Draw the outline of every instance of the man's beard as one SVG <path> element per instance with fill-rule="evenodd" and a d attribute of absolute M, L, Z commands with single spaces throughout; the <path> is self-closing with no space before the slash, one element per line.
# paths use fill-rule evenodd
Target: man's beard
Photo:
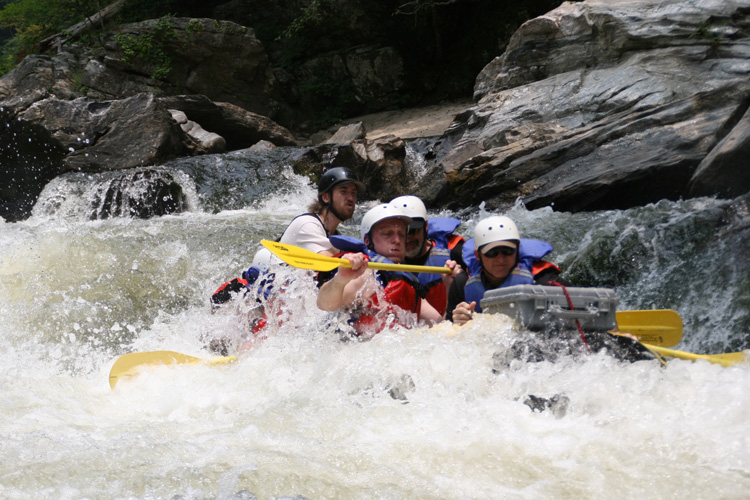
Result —
<path fill-rule="evenodd" d="M 351 218 L 354 212 L 354 207 L 349 208 L 345 206 L 341 207 L 341 212 L 335 208 L 333 202 L 329 207 L 329 211 L 342 222 Z"/>
<path fill-rule="evenodd" d="M 424 238 L 420 238 L 416 243 L 416 245 L 412 247 L 410 246 L 408 240 L 406 246 L 406 257 L 411 259 L 419 257 L 421 253 L 424 246 Z"/>

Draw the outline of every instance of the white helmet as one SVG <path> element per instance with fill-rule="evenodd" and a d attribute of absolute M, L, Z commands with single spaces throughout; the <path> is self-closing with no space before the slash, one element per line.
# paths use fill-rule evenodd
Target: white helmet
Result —
<path fill-rule="evenodd" d="M 390 204 L 401 210 L 405 214 L 413 219 L 420 219 L 427 220 L 427 212 L 424 204 L 421 199 L 415 196 L 408 195 L 398 197 L 391 200 Z"/>
<path fill-rule="evenodd" d="M 503 242 L 512 241 L 514 249 L 520 242 L 520 236 L 516 225 L 510 218 L 503 216 L 492 216 L 480 221 L 476 226 L 474 230 L 474 236 L 475 248 L 478 250 L 485 245 L 496 242 Z"/>
<path fill-rule="evenodd" d="M 404 214 L 404 211 L 390 204 L 380 204 L 370 209 L 364 216 L 360 224 L 360 232 L 362 241 L 364 241 L 366 235 L 368 235 L 373 227 L 379 222 L 386 219 L 397 218 L 405 222 L 408 227 L 411 222 L 411 218 Z"/>
<path fill-rule="evenodd" d="M 275 256 L 271 251 L 264 247 L 259 250 L 255 255 L 252 262 L 252 266 L 256 266 L 257 267 L 265 272 L 269 269 L 271 265 L 278 264 L 283 262 Z"/>

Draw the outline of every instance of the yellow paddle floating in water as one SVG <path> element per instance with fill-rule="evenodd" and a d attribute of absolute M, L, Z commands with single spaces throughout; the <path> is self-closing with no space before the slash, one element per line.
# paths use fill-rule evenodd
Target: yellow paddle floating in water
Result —
<path fill-rule="evenodd" d="M 671 347 L 676 345 L 682 340 L 683 328 L 682 319 L 676 311 L 665 309 L 659 310 L 629 310 L 616 312 L 616 320 L 620 332 L 633 334 L 641 342 L 660 346 Z"/>
<path fill-rule="evenodd" d="M 231 363 L 237 360 L 236 356 L 221 357 L 209 359 L 204 359 L 179 353 L 172 351 L 151 351 L 143 352 L 129 353 L 121 356 L 113 365 L 110 371 L 109 379 L 111 388 L 114 388 L 118 381 L 124 378 L 137 375 L 144 369 L 150 366 L 185 364 L 191 365 L 201 363 L 211 365 L 221 365 Z"/>

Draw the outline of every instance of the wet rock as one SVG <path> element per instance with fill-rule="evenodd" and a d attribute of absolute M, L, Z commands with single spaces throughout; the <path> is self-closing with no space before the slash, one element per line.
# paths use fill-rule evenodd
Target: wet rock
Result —
<path fill-rule="evenodd" d="M 366 138 L 366 130 L 364 125 L 361 121 L 356 123 L 347 125 L 341 127 L 328 139 L 323 142 L 325 144 L 342 144 L 358 140 L 362 140 Z"/>
<path fill-rule="evenodd" d="M 503 211 L 520 199 L 530 208 L 552 205 L 555 209 L 571 211 L 632 207 L 664 199 L 674 199 L 699 193 L 732 196 L 750 189 L 742 164 L 738 160 L 747 149 L 745 124 L 737 119 L 746 112 L 750 86 L 750 54 L 746 49 L 750 36 L 744 27 L 750 20 L 750 12 L 736 3 L 692 3 L 640 1 L 613 4 L 602 0 L 581 2 L 567 2 L 547 14 L 524 24 L 514 35 L 503 55 L 491 62 L 479 76 L 474 90 L 478 103 L 458 115 L 442 138 L 452 149 L 431 164 L 424 184 L 428 204 L 460 208 L 486 201 L 487 209 Z"/>
<path fill-rule="evenodd" d="M 324 144 L 308 148 L 294 158 L 294 166 L 297 173 L 309 175 L 315 184 L 326 169 L 337 166 L 344 166 L 352 169 L 368 188 L 360 199 L 390 199 L 399 195 L 408 193 L 409 185 L 409 173 L 405 165 L 406 147 L 403 140 L 394 136 L 385 136 L 371 141 L 366 139 L 358 140 L 343 144 Z"/>
<path fill-rule="evenodd" d="M 53 139 L 43 126 L 16 120 L 8 113 L 0 110 L 0 215 L 7 223 L 27 219 L 39 195 L 50 180 L 64 172 L 63 159 L 66 151 L 59 142 Z"/>
<path fill-rule="evenodd" d="M 96 101 L 89 98 L 80 98 L 68 101 L 52 97 L 36 102 L 17 116 L 18 120 L 44 128 L 49 134 L 50 138 L 69 152 L 63 161 L 67 170 L 94 172 L 123 169 L 152 164 L 187 153 L 186 136 L 167 109 L 155 99 L 153 95 L 143 94 L 126 99 L 113 101 Z"/>
<path fill-rule="evenodd" d="M 689 192 L 691 196 L 714 195 L 726 198 L 731 198 L 750 192 L 750 169 L 747 164 L 750 157 L 750 111 L 746 111 L 740 120 L 735 125 L 728 127 L 729 131 L 724 137 L 699 164 L 690 180 L 689 187 Z M 730 120 L 729 126 L 733 124 L 735 120 Z"/>
<path fill-rule="evenodd" d="M 186 134 L 198 144 L 200 148 L 208 153 L 220 153 L 226 151 L 226 141 L 219 135 L 205 130 L 197 123 L 188 119 L 184 112 L 176 110 L 169 110 L 172 116 Z"/>
<path fill-rule="evenodd" d="M 148 218 L 183 212 L 186 208 L 186 202 L 182 187 L 172 174 L 166 171 L 147 169 L 143 170 L 129 171 L 114 174 L 97 196 L 91 200 L 90 220 L 120 217 Z"/>
<path fill-rule="evenodd" d="M 296 140 L 290 131 L 267 117 L 251 112 L 230 103 L 222 102 L 214 102 L 202 95 L 180 95 L 178 96 L 164 97 L 159 99 L 166 107 L 184 112 L 188 119 L 196 122 L 202 127 L 219 135 L 225 139 L 228 151 L 246 149 L 261 141 L 267 141 L 277 146 L 291 146 L 296 145 Z"/>

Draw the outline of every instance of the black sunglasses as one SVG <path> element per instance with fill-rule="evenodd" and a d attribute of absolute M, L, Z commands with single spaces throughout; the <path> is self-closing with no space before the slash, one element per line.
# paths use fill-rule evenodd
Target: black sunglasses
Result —
<path fill-rule="evenodd" d="M 410 225 L 408 231 L 408 235 L 412 235 L 416 234 L 425 227 L 425 223 L 422 221 L 413 221 Z"/>
<path fill-rule="evenodd" d="M 483 255 L 489 258 L 496 258 L 501 252 L 505 256 L 511 256 L 516 253 L 516 249 L 511 247 L 503 246 L 499 246 L 493 248 L 486 252 L 482 252 Z"/>

